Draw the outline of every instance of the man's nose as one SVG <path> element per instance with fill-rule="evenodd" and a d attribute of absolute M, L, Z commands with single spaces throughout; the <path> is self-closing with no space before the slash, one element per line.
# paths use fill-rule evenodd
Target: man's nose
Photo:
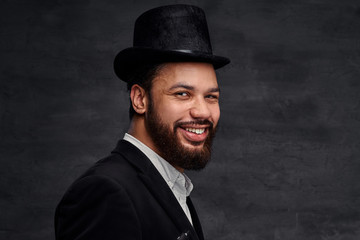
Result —
<path fill-rule="evenodd" d="M 202 98 L 198 97 L 194 102 L 192 107 L 190 111 L 190 115 L 195 119 L 206 119 L 210 117 L 211 115 L 211 113 L 208 105 L 205 99 L 201 97 Z"/>

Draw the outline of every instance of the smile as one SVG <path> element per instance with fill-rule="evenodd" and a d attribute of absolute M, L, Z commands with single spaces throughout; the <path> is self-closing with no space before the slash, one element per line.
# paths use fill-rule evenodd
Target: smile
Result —
<path fill-rule="evenodd" d="M 179 130 L 180 134 L 182 135 L 185 140 L 193 145 L 198 145 L 204 142 L 206 139 L 208 135 L 208 128 L 206 127 L 197 127 L 183 126 L 185 127 L 180 127 Z"/>
<path fill-rule="evenodd" d="M 199 135 L 204 133 L 205 131 L 205 129 L 203 128 L 185 128 L 186 131 L 198 134 Z"/>

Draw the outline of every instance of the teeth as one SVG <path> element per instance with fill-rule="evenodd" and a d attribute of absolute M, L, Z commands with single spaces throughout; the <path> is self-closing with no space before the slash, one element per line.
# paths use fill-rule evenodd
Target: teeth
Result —
<path fill-rule="evenodd" d="M 192 132 L 197 134 L 201 134 L 204 133 L 205 129 L 201 129 L 191 128 L 186 128 L 186 131 Z"/>

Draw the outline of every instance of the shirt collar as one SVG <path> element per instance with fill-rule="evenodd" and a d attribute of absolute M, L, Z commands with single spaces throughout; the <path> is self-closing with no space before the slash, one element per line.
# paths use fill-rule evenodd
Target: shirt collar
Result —
<path fill-rule="evenodd" d="M 126 132 L 123 139 L 131 143 L 144 153 L 150 160 L 155 167 L 167 183 L 171 190 L 175 191 L 182 195 L 189 196 L 193 189 L 193 185 L 191 181 L 188 176 L 184 173 L 180 172 L 164 159 L 151 149 L 139 140 L 131 135 Z"/>

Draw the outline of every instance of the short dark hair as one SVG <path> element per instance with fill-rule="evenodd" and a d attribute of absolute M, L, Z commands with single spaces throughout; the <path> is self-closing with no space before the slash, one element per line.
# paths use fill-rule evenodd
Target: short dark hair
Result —
<path fill-rule="evenodd" d="M 133 85 L 136 84 L 140 85 L 147 93 L 150 93 L 151 88 L 153 79 L 155 78 L 161 69 L 165 64 L 161 63 L 157 63 L 155 64 L 143 64 L 138 66 L 134 66 L 129 69 L 128 68 L 128 73 L 126 75 L 123 80 L 127 81 L 127 90 L 130 92 Z M 132 106 L 132 103 L 130 98 L 129 115 L 130 121 L 136 113 Z"/>

